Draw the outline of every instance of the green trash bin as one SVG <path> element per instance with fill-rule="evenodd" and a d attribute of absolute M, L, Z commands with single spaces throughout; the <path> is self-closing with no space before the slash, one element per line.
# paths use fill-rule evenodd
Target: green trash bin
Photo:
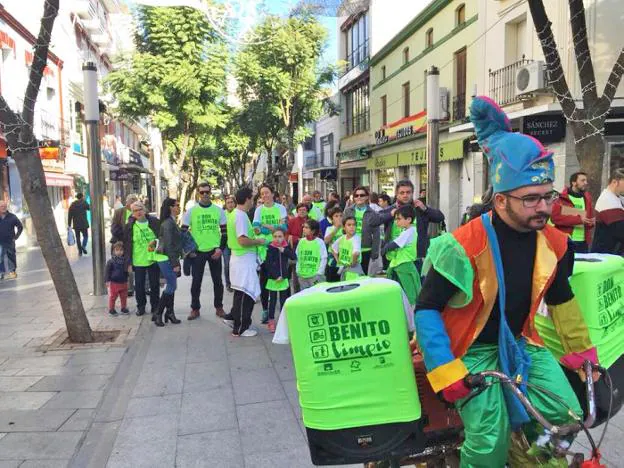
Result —
<path fill-rule="evenodd" d="M 385 279 L 360 278 L 340 283 L 324 283 L 288 298 L 279 321 L 275 341 L 279 342 L 286 325 L 292 350 L 303 421 L 307 431 L 312 460 L 316 464 L 348 464 L 401 456 L 420 451 L 424 440 L 419 421 L 421 412 L 408 338 L 408 324 L 413 322 L 412 313 L 397 282 Z"/>

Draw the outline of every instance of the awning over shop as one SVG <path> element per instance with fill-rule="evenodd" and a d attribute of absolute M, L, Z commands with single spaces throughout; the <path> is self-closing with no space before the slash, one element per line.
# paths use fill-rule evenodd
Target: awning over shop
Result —
<path fill-rule="evenodd" d="M 426 146 L 419 146 L 414 148 L 382 156 L 375 156 L 367 161 L 367 170 L 385 169 L 404 166 L 415 165 L 422 165 L 426 164 L 427 152 Z M 444 162 L 462 159 L 465 153 L 465 138 L 461 138 L 454 140 L 445 142 L 440 144 L 439 151 L 439 162 Z"/>
<path fill-rule="evenodd" d="M 62 187 L 72 187 L 74 184 L 74 179 L 72 176 L 64 174 L 56 173 L 45 172 L 45 178 L 47 186 Z"/>

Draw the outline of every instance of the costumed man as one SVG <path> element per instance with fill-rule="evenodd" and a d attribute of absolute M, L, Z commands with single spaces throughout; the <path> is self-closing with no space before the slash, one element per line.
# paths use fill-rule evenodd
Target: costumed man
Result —
<path fill-rule="evenodd" d="M 441 393 L 447 402 L 456 403 L 465 428 L 465 439 L 461 451 L 461 467 L 504 467 L 507 461 L 512 432 L 523 428 L 530 439 L 540 435 L 535 431 L 529 434 L 530 418 L 518 400 L 501 385 L 490 385 L 473 398 L 466 400 L 470 392 L 464 379 L 468 374 L 488 370 L 499 370 L 510 376 L 544 416 L 554 424 L 571 423 L 570 409 L 578 415 L 582 415 L 579 403 L 559 364 L 545 347 L 534 325 L 535 314 L 542 301 L 546 303 L 566 353 L 560 363 L 571 369 L 580 370 L 585 360 L 597 363 L 597 353 L 589 338 L 588 330 L 568 281 L 567 236 L 547 223 L 557 192 L 553 190 L 554 170 L 552 155 L 536 139 L 512 131 L 507 115 L 488 97 L 475 97 L 471 105 L 471 117 L 479 143 L 489 161 L 494 194 L 493 209 L 456 230 L 432 240 L 425 263 L 426 278 L 416 306 L 416 334 L 433 390 Z M 527 387 L 527 382 L 549 389 L 567 403 L 568 408 L 539 391 Z"/>
<path fill-rule="evenodd" d="M 268 312 L 269 300 L 269 292 L 266 287 L 269 276 L 267 266 L 265 262 L 267 254 L 267 246 L 273 241 L 273 231 L 278 228 L 283 229 L 286 233 L 288 215 L 285 207 L 274 200 L 274 192 L 272 187 L 264 183 L 260 188 L 259 193 L 259 199 L 263 202 L 255 209 L 253 223 L 254 230 L 257 237 L 262 237 L 266 239 L 266 245 L 258 247 L 258 255 L 261 262 L 260 275 L 262 314 L 261 322 L 266 325 L 269 320 Z"/>
<path fill-rule="evenodd" d="M 576 172 L 570 176 L 570 186 L 565 188 L 553 205 L 552 212 L 551 221 L 557 229 L 569 235 L 570 241 L 574 247 L 576 253 L 587 253 L 591 244 L 591 234 L 595 221 L 591 195 L 587 190 L 589 185 L 586 173 L 582 172 Z"/>

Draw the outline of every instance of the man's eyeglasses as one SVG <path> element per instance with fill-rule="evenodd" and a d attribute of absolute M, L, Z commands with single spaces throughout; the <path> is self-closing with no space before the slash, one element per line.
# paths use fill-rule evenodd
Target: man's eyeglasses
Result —
<path fill-rule="evenodd" d="M 368 195 L 364 193 L 360 193 L 358 194 L 354 194 L 353 197 L 356 198 L 364 198 L 368 196 Z"/>
<path fill-rule="evenodd" d="M 208 194 L 212 193 L 208 190 L 209 191 L 199 191 L 199 194 L 204 195 L 204 194 Z"/>
<path fill-rule="evenodd" d="M 517 197 L 509 194 L 506 194 L 507 197 L 519 200 L 521 200 L 525 208 L 536 208 L 543 199 L 547 205 L 551 205 L 554 201 L 558 199 L 560 194 L 554 190 L 543 195 L 536 194 L 532 194 L 521 197 Z"/>

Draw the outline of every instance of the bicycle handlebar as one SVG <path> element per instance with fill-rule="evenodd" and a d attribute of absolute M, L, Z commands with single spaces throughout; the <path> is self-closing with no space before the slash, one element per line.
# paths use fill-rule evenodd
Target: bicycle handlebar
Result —
<path fill-rule="evenodd" d="M 586 390 L 588 405 L 588 413 L 587 417 L 582 425 L 578 422 L 558 426 L 551 423 L 535 408 L 513 380 L 504 373 L 496 371 L 484 371 L 469 375 L 465 377 L 464 381 L 467 387 L 471 389 L 483 388 L 486 384 L 485 377 L 490 377 L 498 379 L 502 384 L 507 386 L 516 396 L 527 411 L 535 420 L 551 433 L 562 436 L 573 433 L 577 433 L 581 431 L 583 427 L 588 428 L 592 426 L 596 418 L 596 407 L 594 389 L 594 381 L 592 372 L 596 370 L 604 374 L 605 369 L 599 366 L 593 365 L 590 361 L 586 360 L 582 366 L 586 376 Z"/>

